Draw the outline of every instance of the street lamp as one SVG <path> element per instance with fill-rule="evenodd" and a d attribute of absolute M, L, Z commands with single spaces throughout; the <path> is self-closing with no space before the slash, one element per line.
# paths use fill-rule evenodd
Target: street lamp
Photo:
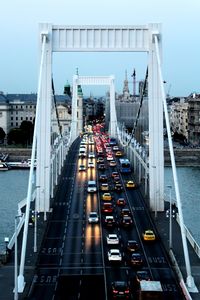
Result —
<path fill-rule="evenodd" d="M 176 212 L 174 208 L 172 211 L 172 196 L 171 192 L 172 190 L 172 186 L 170 185 L 166 186 L 169 188 L 169 193 L 170 203 L 170 207 L 166 212 L 166 217 L 169 218 L 169 249 L 172 249 L 172 218 L 174 218 L 176 214 Z"/>
<path fill-rule="evenodd" d="M 18 300 L 18 277 L 17 279 L 18 271 L 18 255 L 17 250 L 18 252 L 17 239 L 17 222 L 18 218 L 20 218 L 23 216 L 21 215 L 16 215 L 15 218 L 15 257 L 14 261 L 15 263 L 14 280 L 15 284 L 14 291 L 14 300 Z"/>
<path fill-rule="evenodd" d="M 6 247 L 6 261 L 7 263 L 8 255 L 8 249 L 9 237 L 5 237 L 4 240 Z"/>

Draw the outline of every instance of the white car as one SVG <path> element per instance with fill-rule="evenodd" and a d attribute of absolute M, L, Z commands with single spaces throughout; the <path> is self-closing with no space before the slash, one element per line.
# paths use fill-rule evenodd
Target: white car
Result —
<path fill-rule="evenodd" d="M 107 156 L 107 161 L 113 161 L 113 159 L 114 161 L 113 156 Z"/>
<path fill-rule="evenodd" d="M 89 158 L 95 158 L 95 153 L 93 152 L 89 152 L 88 157 Z"/>
<path fill-rule="evenodd" d="M 119 249 L 110 249 L 108 252 L 108 259 L 111 263 L 112 261 L 115 262 L 120 262 L 122 261 L 122 257 L 121 253 Z"/>
<path fill-rule="evenodd" d="M 96 181 L 92 180 L 89 180 L 88 182 L 87 189 L 88 193 L 93 193 L 97 192 L 97 188 Z"/>
<path fill-rule="evenodd" d="M 90 224 L 95 223 L 95 224 L 99 222 L 99 218 L 97 212 L 90 212 L 88 217 L 88 221 Z"/>
<path fill-rule="evenodd" d="M 106 236 L 107 244 L 110 245 L 115 245 L 113 244 L 118 245 L 119 243 L 119 239 L 117 235 L 118 234 L 108 234 L 107 238 Z"/>
<path fill-rule="evenodd" d="M 86 170 L 86 166 L 82 164 L 80 165 L 79 166 L 79 171 L 85 171 Z"/>
<path fill-rule="evenodd" d="M 94 168 L 95 167 L 94 162 L 89 161 L 88 164 L 88 168 Z"/>

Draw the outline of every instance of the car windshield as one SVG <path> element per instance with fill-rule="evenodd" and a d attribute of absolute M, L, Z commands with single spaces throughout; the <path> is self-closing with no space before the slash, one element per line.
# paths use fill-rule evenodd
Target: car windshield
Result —
<path fill-rule="evenodd" d="M 90 217 L 97 217 L 97 214 L 95 213 L 90 213 Z"/>
<path fill-rule="evenodd" d="M 119 290 L 124 290 L 127 286 L 126 282 L 115 282 L 114 285 L 114 287 L 118 289 Z"/>

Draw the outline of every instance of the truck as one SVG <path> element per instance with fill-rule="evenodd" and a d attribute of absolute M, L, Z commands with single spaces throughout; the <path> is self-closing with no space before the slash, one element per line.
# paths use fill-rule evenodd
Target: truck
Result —
<path fill-rule="evenodd" d="M 163 290 L 160 281 L 150 281 L 142 280 L 140 281 L 139 296 L 139 300 L 159 300 L 163 299 Z"/>

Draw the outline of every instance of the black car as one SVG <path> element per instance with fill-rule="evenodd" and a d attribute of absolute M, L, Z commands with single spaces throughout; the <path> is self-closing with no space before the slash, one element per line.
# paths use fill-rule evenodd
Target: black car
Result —
<path fill-rule="evenodd" d="M 128 252 L 137 252 L 139 249 L 139 245 L 137 241 L 135 240 L 128 240 L 127 243 L 126 248 Z"/>
<path fill-rule="evenodd" d="M 114 190 L 117 192 L 121 192 L 123 189 L 122 185 L 120 184 L 122 183 L 116 183 L 114 187 Z"/>
<path fill-rule="evenodd" d="M 130 288 L 127 282 L 125 281 L 114 281 L 113 283 L 112 281 L 111 288 L 111 292 L 113 299 L 120 298 L 126 299 L 130 299 L 130 294 L 131 296 L 130 289 Z"/>
<path fill-rule="evenodd" d="M 104 164 L 99 164 L 98 167 L 99 170 L 105 170 L 106 168 Z"/>
<path fill-rule="evenodd" d="M 99 180 L 99 181 L 103 182 L 107 182 L 108 180 L 108 179 L 107 175 L 104 174 L 100 175 Z"/>
<path fill-rule="evenodd" d="M 132 253 L 131 256 L 130 260 L 130 264 L 134 266 L 141 266 L 143 263 L 143 259 L 141 254 L 136 252 L 137 253 Z"/>
<path fill-rule="evenodd" d="M 150 276 L 148 271 L 144 270 L 140 271 L 138 271 L 136 272 L 136 276 L 135 278 L 138 283 L 142 280 L 149 281 L 151 280 Z"/>
<path fill-rule="evenodd" d="M 121 211 L 121 216 L 131 216 L 131 211 L 127 208 L 123 208 Z"/>
<path fill-rule="evenodd" d="M 124 227 L 131 227 L 133 223 L 132 218 L 129 216 L 126 215 L 122 217 L 121 221 L 121 225 Z"/>
<path fill-rule="evenodd" d="M 106 227 L 109 228 L 113 228 L 116 224 L 115 220 L 113 216 L 110 215 L 105 217 L 105 221 L 104 222 Z"/>

